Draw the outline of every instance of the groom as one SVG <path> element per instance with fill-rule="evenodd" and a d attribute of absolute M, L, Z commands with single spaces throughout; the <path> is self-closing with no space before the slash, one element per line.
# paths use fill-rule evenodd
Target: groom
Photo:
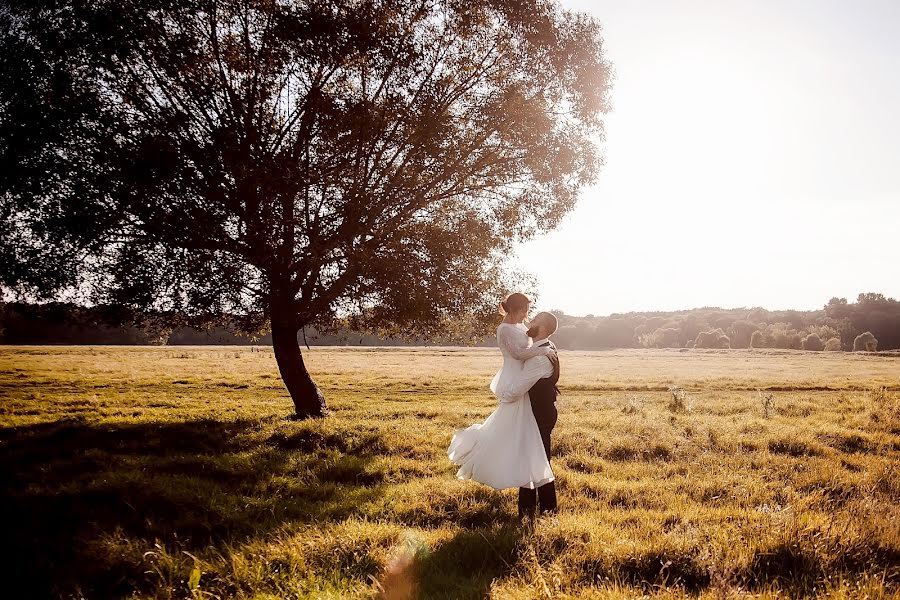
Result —
<path fill-rule="evenodd" d="M 524 363 L 521 389 L 512 393 L 523 393 L 528 390 L 534 416 L 539 429 L 548 461 L 551 459 L 551 433 L 557 421 L 557 411 L 555 402 L 559 392 L 557 387 L 560 371 L 558 356 L 555 352 L 552 356 L 540 356 L 529 359 Z M 519 518 L 530 520 L 534 518 L 535 509 L 539 505 L 540 514 L 557 512 L 557 501 L 555 483 L 551 482 L 535 489 L 519 488 L 518 501 Z M 541 312 L 532 319 L 527 335 L 534 340 L 534 346 L 549 346 L 556 349 L 549 338 L 558 329 L 558 319 L 551 313 Z"/>

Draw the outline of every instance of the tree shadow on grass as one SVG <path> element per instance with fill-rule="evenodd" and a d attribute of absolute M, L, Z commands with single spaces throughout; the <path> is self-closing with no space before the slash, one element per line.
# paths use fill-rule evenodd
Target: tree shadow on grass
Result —
<path fill-rule="evenodd" d="M 287 522 L 319 522 L 344 519 L 384 493 L 383 479 L 371 465 L 374 456 L 337 454 L 325 464 L 299 449 L 260 442 L 258 420 L 163 422 L 127 424 L 101 424 L 74 420 L 0 430 L 0 524 L 9 558 L 0 562 L 0 576 L 10 597 L 58 597 L 79 591 L 88 597 L 122 597 L 138 591 L 147 583 L 146 566 L 113 556 L 101 549 L 104 541 L 118 536 L 151 551 L 156 540 L 186 552 L 235 544 L 266 533 Z M 319 440 L 319 449 L 329 450 L 328 440 Z"/>

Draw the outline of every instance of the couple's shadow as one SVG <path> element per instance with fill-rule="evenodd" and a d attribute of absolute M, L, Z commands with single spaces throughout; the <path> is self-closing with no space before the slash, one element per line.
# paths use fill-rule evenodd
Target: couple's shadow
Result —
<path fill-rule="evenodd" d="M 509 521 L 493 526 L 483 526 L 458 530 L 452 538 L 442 543 L 433 551 L 422 556 L 417 562 L 418 597 L 426 598 L 483 598 L 488 596 L 493 581 L 503 578 L 512 573 L 521 553 L 526 533 L 517 521 Z"/>

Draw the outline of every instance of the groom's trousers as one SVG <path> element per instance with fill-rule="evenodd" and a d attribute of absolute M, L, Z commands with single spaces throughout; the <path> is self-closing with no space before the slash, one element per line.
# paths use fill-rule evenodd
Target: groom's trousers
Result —
<path fill-rule="evenodd" d="M 519 517 L 530 517 L 534 515 L 535 508 L 539 505 L 541 514 L 548 512 L 556 512 L 556 483 L 552 481 L 534 490 L 530 488 L 519 488 Z M 532 389 L 531 393 L 537 392 L 531 402 L 531 408 L 540 431 L 548 461 L 550 460 L 550 434 L 556 425 L 557 416 L 555 399 L 556 395 L 554 388 L 552 397 L 548 397 L 539 390 Z"/>

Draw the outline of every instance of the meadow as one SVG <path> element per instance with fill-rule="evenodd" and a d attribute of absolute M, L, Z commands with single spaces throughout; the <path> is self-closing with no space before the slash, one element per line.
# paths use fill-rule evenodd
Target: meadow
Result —
<path fill-rule="evenodd" d="M 305 354 L 311 371 L 327 397 L 331 414 L 324 420 L 295 422 L 270 350 L 245 347 L 4 347 L 0 349 L 0 522 L 6 558 L 0 560 L 3 595 L 10 598 L 629 598 L 894 598 L 900 590 L 900 356 L 745 350 L 563 352 L 559 425 L 554 434 L 554 465 L 560 498 L 560 515 L 539 519 L 532 532 L 517 523 L 515 494 L 456 479 L 445 453 L 453 430 L 487 417 L 495 402 L 486 386 L 501 360 L 496 349 L 314 348 Z"/>

